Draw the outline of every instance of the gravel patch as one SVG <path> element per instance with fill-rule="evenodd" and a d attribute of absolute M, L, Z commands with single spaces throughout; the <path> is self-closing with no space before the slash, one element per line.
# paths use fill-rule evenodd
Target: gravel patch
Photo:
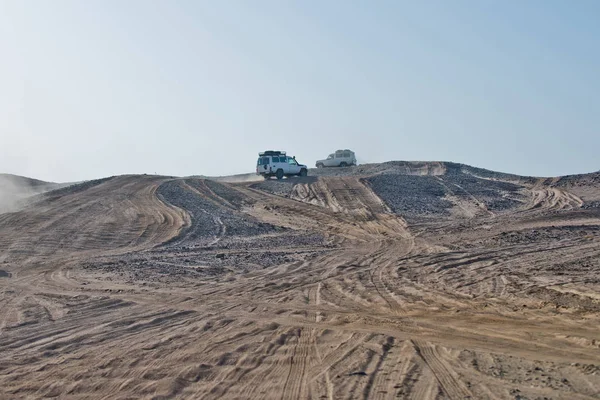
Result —
<path fill-rule="evenodd" d="M 444 162 L 446 169 L 446 175 L 471 175 L 477 177 L 483 178 L 486 180 L 500 180 L 523 184 L 535 184 L 539 179 L 535 177 L 517 175 L 513 174 L 505 173 L 474 167 L 467 165 L 458 163 Z"/>
<path fill-rule="evenodd" d="M 443 177 L 444 182 L 451 184 L 451 188 L 455 195 L 467 199 L 474 197 L 485 204 L 486 208 L 491 211 L 504 211 L 516 208 L 526 202 L 526 196 L 522 194 L 522 186 L 508 182 L 477 178 L 477 177 L 460 173 L 450 173 Z"/>
<path fill-rule="evenodd" d="M 191 217 L 191 225 L 174 241 L 181 244 L 205 244 L 223 236 L 253 236 L 266 234 L 275 231 L 275 226 L 259 222 L 249 216 L 224 207 L 219 206 L 213 202 L 185 188 L 182 181 L 174 180 L 161 184 L 157 191 L 158 196 L 164 201 L 187 211 Z M 191 181 L 186 181 L 191 186 L 195 183 Z M 241 202 L 241 199 L 236 199 Z"/>
<path fill-rule="evenodd" d="M 477 178 L 473 176 L 456 172 L 438 177 L 431 176 L 405 175 L 393 173 L 386 173 L 373 176 L 365 179 L 374 192 L 388 205 L 393 212 L 408 218 L 416 218 L 441 216 L 443 217 L 450 216 L 454 204 L 448 200 L 448 196 L 453 196 L 465 201 L 472 202 L 476 200 L 484 204 L 489 211 L 499 212 L 513 209 L 522 205 L 527 199 L 522 193 L 523 187 L 516 184 Z"/>
<path fill-rule="evenodd" d="M 553 186 L 560 187 L 567 187 L 565 188 L 581 186 L 586 187 L 590 186 L 595 187 L 600 186 L 600 172 L 594 172 L 594 173 L 571 175 L 561 176 Z"/>
<path fill-rule="evenodd" d="M 212 181 L 200 181 L 196 179 L 167 181 L 158 187 L 157 193 L 161 200 L 185 210 L 191 215 L 191 224 L 178 237 L 163 245 L 145 252 L 100 258 L 89 262 L 84 268 L 100 273 L 116 274 L 122 279 L 129 281 L 165 282 L 172 283 L 223 276 L 233 272 L 238 273 L 301 261 L 309 257 L 330 250 L 322 235 L 301 231 L 297 231 L 284 227 L 263 223 L 231 206 L 241 207 L 252 202 L 241 193 L 228 185 Z M 187 187 L 186 184 L 207 194 L 201 195 Z"/>
<path fill-rule="evenodd" d="M 205 185 L 218 196 L 227 200 L 231 204 L 240 209 L 246 205 L 251 205 L 255 203 L 255 201 L 245 196 L 238 191 L 234 189 L 227 185 L 219 183 L 215 181 L 209 180 L 204 181 Z M 192 186 L 193 186 L 193 181 L 185 181 Z"/>
<path fill-rule="evenodd" d="M 422 175 L 438 175 L 443 173 L 443 163 L 431 162 L 407 161 L 388 161 L 390 162 L 367 164 L 362 164 L 357 166 L 341 167 L 314 168 L 309 170 L 309 176 L 337 177 L 342 176 L 364 176 L 380 174 Z"/>
<path fill-rule="evenodd" d="M 87 181 L 71 185 L 36 196 L 41 200 L 52 200 L 64 196 L 78 193 L 82 192 L 106 182 L 116 177 L 114 176 L 110 177 L 94 180 Z"/>
<path fill-rule="evenodd" d="M 562 241 L 566 239 L 590 239 L 600 234 L 600 227 L 584 225 L 580 226 L 544 227 L 534 229 L 530 229 L 518 231 L 511 231 L 503 232 L 495 236 L 473 241 L 472 246 L 477 247 L 481 247 L 485 246 L 492 247 L 502 247 L 535 243 L 554 243 Z"/>
<path fill-rule="evenodd" d="M 395 213 L 408 218 L 415 217 L 450 216 L 450 210 L 454 204 L 444 198 L 446 194 L 445 189 L 435 177 L 429 176 L 395 175 L 384 174 L 365 179 L 372 189 L 390 208 Z"/>
<path fill-rule="evenodd" d="M 141 281 L 171 283 L 176 284 L 183 280 L 193 280 L 219 277 L 229 273 L 244 273 L 265 268 L 302 261 L 330 250 L 333 246 L 324 244 L 324 238 L 319 235 L 293 231 L 284 233 L 280 238 L 275 235 L 266 236 L 225 238 L 211 245 L 191 244 L 179 244 L 159 247 L 147 252 L 100 258 L 87 263 L 84 268 L 95 272 L 115 274 L 129 282 L 137 282 Z"/>
<path fill-rule="evenodd" d="M 477 168 L 462 164 L 449 162 L 404 161 L 390 161 L 381 163 L 363 164 L 356 166 L 345 167 L 315 168 L 309 170 L 309 176 L 363 176 L 383 174 L 418 175 L 420 176 L 431 175 L 468 174 L 477 176 L 488 179 L 494 179 L 518 182 L 535 182 L 536 178 L 520 176 Z"/>
<path fill-rule="evenodd" d="M 600 201 L 591 201 L 589 202 L 585 202 L 582 207 L 584 209 L 599 209 L 600 207 Z"/>

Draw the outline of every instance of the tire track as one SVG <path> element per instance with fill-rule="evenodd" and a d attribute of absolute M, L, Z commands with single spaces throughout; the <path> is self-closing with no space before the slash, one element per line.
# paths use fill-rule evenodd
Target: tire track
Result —
<path fill-rule="evenodd" d="M 308 328 L 297 328 L 297 343 L 294 348 L 293 353 L 290 359 L 290 363 L 291 363 L 288 375 L 286 379 L 282 393 L 282 398 L 287 399 L 302 399 L 306 397 L 306 391 L 307 387 L 306 382 L 306 367 L 308 362 L 309 350 L 313 344 L 312 329 Z"/>
<path fill-rule="evenodd" d="M 422 341 L 413 339 L 412 342 L 416 350 L 431 369 L 447 396 L 452 400 L 462 400 L 472 398 L 472 394 L 460 380 L 458 376 L 448 364 L 440 356 L 434 346 Z"/>
<path fill-rule="evenodd" d="M 395 357 L 391 357 L 391 361 L 385 365 L 383 372 L 379 373 L 374 383 L 374 388 L 379 389 L 373 394 L 373 399 L 377 400 L 394 399 L 406 393 L 400 393 L 398 389 L 406 388 L 410 393 L 410 386 L 407 381 L 405 384 L 403 377 L 407 377 L 410 368 L 415 368 L 416 364 L 412 360 L 414 356 L 414 349 L 407 340 L 394 347 L 395 353 Z"/>
<path fill-rule="evenodd" d="M 528 396 L 588 398 L 598 385 L 593 375 L 598 358 L 595 299 L 598 244 L 596 226 L 587 213 L 586 220 L 559 212 L 569 200 L 548 192 L 544 205 L 528 211 L 432 222 L 420 221 L 418 238 L 413 237 L 402 218 L 390 214 L 365 184 L 355 179 L 328 179 L 310 188 L 323 204 L 309 204 L 240 187 L 230 198 L 227 189 L 189 179 L 197 191 L 188 204 L 206 199 L 203 220 L 210 225 L 221 210 L 247 211 L 261 221 L 298 230 L 318 231 L 327 237 L 327 245 L 311 245 L 311 253 L 301 253 L 288 244 L 244 250 L 253 257 L 267 251 L 277 252 L 278 263 L 240 273 L 223 259 L 219 268 L 196 266 L 191 256 L 206 251 L 199 246 L 160 247 L 170 258 L 149 249 L 181 231 L 188 211 L 168 206 L 156 199 L 156 187 L 169 179 L 122 177 L 97 191 L 57 200 L 60 210 L 0 218 L 0 262 L 8 261 L 8 269 L 20 278 L 1 281 L 6 293 L 0 315 L 0 398 L 30 397 L 235 398 L 410 398 L 453 399 L 486 395 L 510 384 Z M 235 231 L 224 216 L 202 242 L 228 246 L 220 238 Z M 95 257 L 114 256 L 104 271 L 86 267 Z M 493 368 L 473 372 L 467 362 L 484 358 Z M 148 260 L 155 261 L 161 271 L 150 280 L 145 267 Z M 534 380 L 539 388 L 528 390 L 532 378 L 540 377 L 535 367 L 543 369 L 545 380 Z M 463 363 L 458 349 L 470 349 L 474 357 Z M 187 265 L 181 281 L 174 271 Z M 269 238 L 290 232 L 281 228 Z M 82 234 L 71 241 L 78 228 Z M 14 325 L 15 314 L 23 319 Z"/>

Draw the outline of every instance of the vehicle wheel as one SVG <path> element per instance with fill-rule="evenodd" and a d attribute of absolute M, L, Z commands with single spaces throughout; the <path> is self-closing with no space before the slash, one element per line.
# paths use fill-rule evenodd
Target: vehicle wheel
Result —
<path fill-rule="evenodd" d="M 317 163 L 316 166 L 318 168 L 322 168 L 325 166 L 321 163 Z"/>
<path fill-rule="evenodd" d="M 307 175 L 307 170 L 305 169 L 301 169 L 300 173 L 299 174 L 300 177 L 306 177 Z"/>
<path fill-rule="evenodd" d="M 284 177 L 284 173 L 282 169 L 278 169 L 276 173 L 276 177 L 279 181 L 280 180 Z"/>
<path fill-rule="evenodd" d="M 340 167 L 347 167 L 347 163 L 345 162 L 341 162 L 340 165 Z"/>

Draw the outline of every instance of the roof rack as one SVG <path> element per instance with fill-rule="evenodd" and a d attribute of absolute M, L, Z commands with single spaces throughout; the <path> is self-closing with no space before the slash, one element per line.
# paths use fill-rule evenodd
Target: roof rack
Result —
<path fill-rule="evenodd" d="M 267 150 L 268 151 L 261 152 L 260 151 L 259 156 L 273 156 L 286 155 L 286 153 L 285 151 L 281 151 Z"/>

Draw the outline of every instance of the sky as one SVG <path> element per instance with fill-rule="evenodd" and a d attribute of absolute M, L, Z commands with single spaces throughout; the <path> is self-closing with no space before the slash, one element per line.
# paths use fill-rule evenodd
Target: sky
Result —
<path fill-rule="evenodd" d="M 174 175 L 226 175 L 254 171 L 258 152 L 269 149 L 285 150 L 310 166 L 337 149 L 353 149 L 361 163 L 395 160 L 453 161 L 499 171 L 538 176 L 553 176 L 600 170 L 600 0 L 512 0 L 338 1 L 230 0 L 224 1 L 0 0 L 0 171 L 52 181 L 67 182 L 131 173 Z"/>

